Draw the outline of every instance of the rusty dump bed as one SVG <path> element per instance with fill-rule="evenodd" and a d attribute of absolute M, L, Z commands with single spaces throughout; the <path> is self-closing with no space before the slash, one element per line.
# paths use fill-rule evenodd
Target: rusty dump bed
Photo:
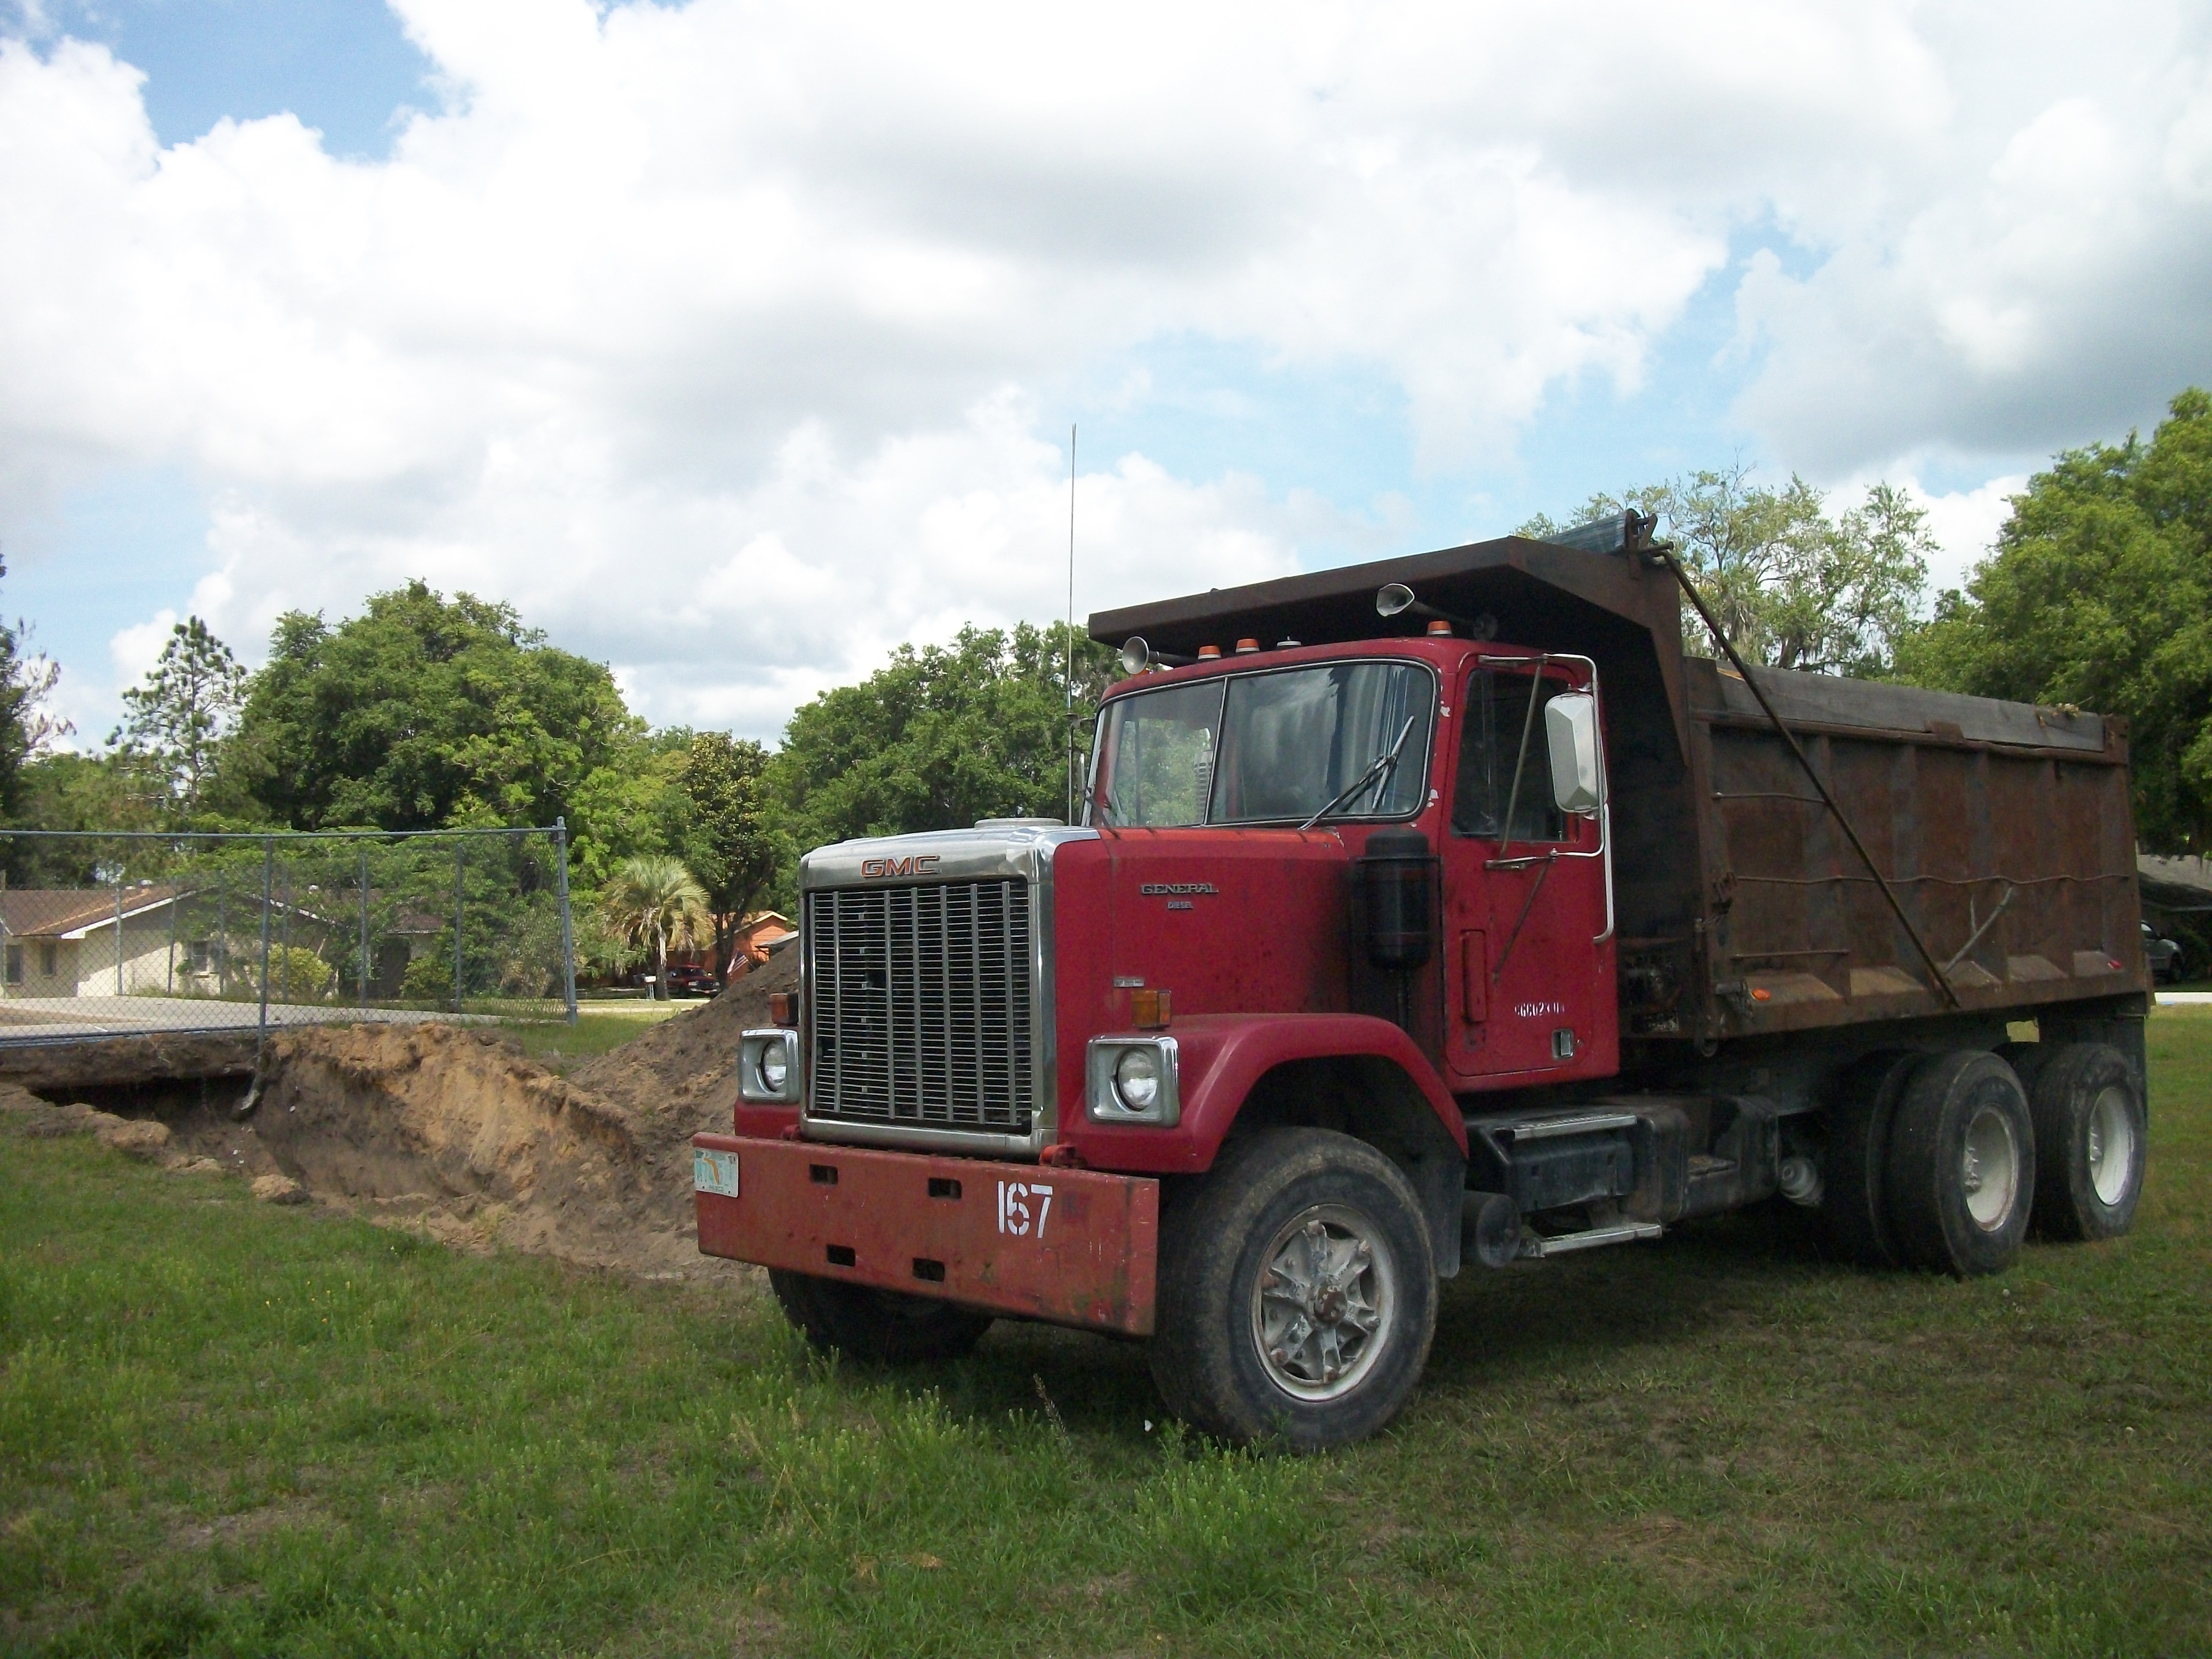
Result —
<path fill-rule="evenodd" d="M 1318 644 L 1419 633 L 1426 624 L 1412 612 L 1386 623 L 1373 606 L 1382 583 L 1407 583 L 1425 604 L 1468 618 L 1494 618 L 1500 641 L 1590 656 L 1598 664 L 1607 721 L 1624 1038 L 1704 1040 L 1965 1011 L 2013 1010 L 2145 992 L 2125 742 L 2119 723 L 2094 715 L 1825 676 L 1754 669 L 1759 685 L 1819 770 L 1927 948 L 1923 957 L 1750 690 L 1731 670 L 1685 653 L 1680 592 L 1666 565 L 1633 546 L 1607 553 L 1516 537 L 1093 615 L 1090 634 L 1112 645 L 1139 634 L 1158 651 L 1184 653 L 1246 635 Z"/>

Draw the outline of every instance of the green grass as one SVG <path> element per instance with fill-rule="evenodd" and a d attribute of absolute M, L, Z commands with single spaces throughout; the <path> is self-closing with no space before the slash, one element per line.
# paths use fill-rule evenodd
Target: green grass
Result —
<path fill-rule="evenodd" d="M 1423 1397 L 1390 1435 L 1310 1462 L 1207 1452 L 1155 1425 L 1140 1349 L 1063 1333 L 1002 1326 L 971 1361 L 926 1375 L 854 1374 L 811 1361 L 756 1297 L 699 1284 L 641 1285 L 527 1258 L 475 1258 L 325 1215 L 255 1206 L 226 1178 L 165 1176 L 77 1142 L 0 1142 L 0 1648 L 57 1654 L 1209 1654 L 2186 1653 L 2212 1649 L 2212 1016 L 2166 1010 L 2151 1023 L 2156 1099 L 2150 1184 L 2136 1234 L 2103 1247 L 2037 1247 L 2004 1279 L 1971 1284 L 1824 1267 L 1763 1215 L 1690 1228 L 1663 1243 L 1454 1281 Z"/>
<path fill-rule="evenodd" d="M 647 1025 L 704 1005 L 695 1001 L 628 1005 L 619 1012 L 580 1012 L 574 1025 L 563 1020 L 511 1020 L 500 1023 L 500 1031 L 516 1041 L 531 1058 L 562 1074 L 580 1061 L 593 1058 L 636 1037 Z"/>

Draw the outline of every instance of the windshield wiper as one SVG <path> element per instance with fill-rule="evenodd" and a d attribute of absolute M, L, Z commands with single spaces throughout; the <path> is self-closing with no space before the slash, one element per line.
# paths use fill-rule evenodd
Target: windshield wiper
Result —
<path fill-rule="evenodd" d="M 1389 750 L 1378 757 L 1353 783 L 1298 826 L 1301 830 L 1309 829 L 1358 796 L 1370 787 L 1386 782 L 1395 770 L 1403 747 L 1418 720 L 1418 715 L 1409 717 Z"/>

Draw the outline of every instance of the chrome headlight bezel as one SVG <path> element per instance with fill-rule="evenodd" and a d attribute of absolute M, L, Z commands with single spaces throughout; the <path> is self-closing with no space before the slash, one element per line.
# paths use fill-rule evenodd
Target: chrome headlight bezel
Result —
<path fill-rule="evenodd" d="M 1179 1048 L 1173 1036 L 1093 1037 L 1086 1047 L 1086 1115 L 1092 1122 L 1169 1127 L 1180 1120 Z M 1124 1099 L 1116 1077 L 1124 1056 L 1134 1049 L 1151 1054 L 1157 1066 L 1158 1085 L 1153 1100 L 1147 1107 L 1134 1109 Z"/>
<path fill-rule="evenodd" d="M 804 1097 L 804 1081 L 799 1031 L 787 1027 L 742 1031 L 738 1069 L 741 1099 L 748 1103 L 797 1106 Z M 781 1089 L 771 1086 L 763 1074 L 763 1062 L 771 1053 L 781 1054 L 786 1073 Z"/>

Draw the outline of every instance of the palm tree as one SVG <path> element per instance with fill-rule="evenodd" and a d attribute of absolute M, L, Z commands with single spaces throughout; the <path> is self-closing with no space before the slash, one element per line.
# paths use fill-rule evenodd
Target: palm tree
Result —
<path fill-rule="evenodd" d="M 711 927 L 707 896 L 700 884 L 678 859 L 660 854 L 635 856 L 622 861 L 601 896 L 600 906 L 611 927 L 633 946 L 649 951 L 656 966 L 654 998 L 665 1000 L 667 953 L 671 945 L 694 946 Z"/>

